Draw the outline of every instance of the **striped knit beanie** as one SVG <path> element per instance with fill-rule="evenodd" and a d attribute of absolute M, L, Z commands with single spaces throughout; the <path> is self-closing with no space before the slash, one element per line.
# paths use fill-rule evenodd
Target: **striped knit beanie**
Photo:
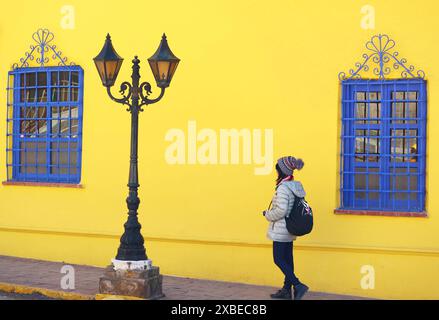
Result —
<path fill-rule="evenodd" d="M 288 176 L 292 175 L 295 169 L 300 170 L 304 167 L 304 163 L 301 159 L 297 159 L 291 156 L 287 156 L 279 159 L 278 159 L 277 163 L 282 173 Z"/>

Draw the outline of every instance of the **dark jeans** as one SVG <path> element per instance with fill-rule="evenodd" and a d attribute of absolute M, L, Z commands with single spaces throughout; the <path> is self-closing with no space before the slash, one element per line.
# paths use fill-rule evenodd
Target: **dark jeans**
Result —
<path fill-rule="evenodd" d="M 294 273 L 293 250 L 293 242 L 279 242 L 273 241 L 273 255 L 275 264 L 278 266 L 285 276 L 284 284 L 284 288 L 290 290 L 292 286 L 295 286 L 301 283 Z"/>

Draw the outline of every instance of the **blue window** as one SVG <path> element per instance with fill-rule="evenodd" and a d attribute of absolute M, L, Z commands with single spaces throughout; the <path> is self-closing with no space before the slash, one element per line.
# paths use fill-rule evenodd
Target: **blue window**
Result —
<path fill-rule="evenodd" d="M 365 46 L 367 52 L 362 55 L 362 61 L 355 63 L 355 67 L 339 74 L 342 90 L 341 102 L 342 110 L 341 154 L 340 161 L 340 197 L 341 209 L 350 210 L 415 213 L 425 211 L 426 182 L 426 140 L 427 98 L 425 72 L 408 63 L 406 58 L 402 58 L 395 49 L 396 42 L 384 33 L 372 36 Z"/>
<path fill-rule="evenodd" d="M 425 210 L 426 119 L 427 111 L 427 104 L 426 81 L 420 78 L 406 79 L 391 80 L 382 79 L 372 80 L 352 79 L 342 80 L 342 117 L 341 192 L 341 209 L 388 211 L 421 212 Z"/>
<path fill-rule="evenodd" d="M 29 67 L 17 68 L 9 72 L 7 125 L 7 153 L 8 181 L 71 183 L 79 183 L 81 174 L 82 128 L 83 102 L 83 84 L 84 74 L 82 68 L 74 65 L 70 66 L 62 66 L 49 67 Z"/>

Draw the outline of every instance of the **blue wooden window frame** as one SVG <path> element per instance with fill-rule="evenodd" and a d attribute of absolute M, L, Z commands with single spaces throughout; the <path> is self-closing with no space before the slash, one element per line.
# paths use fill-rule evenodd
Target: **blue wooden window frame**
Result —
<path fill-rule="evenodd" d="M 84 81 L 84 71 L 79 65 L 50 67 L 18 68 L 9 72 L 7 126 L 7 181 L 64 183 L 79 184 L 81 179 L 83 103 Z M 27 85 L 26 78 L 30 79 L 35 76 L 35 84 Z M 29 101 L 29 92 L 34 95 Z M 29 161 L 29 157 L 36 160 Z"/>
<path fill-rule="evenodd" d="M 425 189 L 427 100 L 426 81 L 422 79 L 416 79 L 376 80 L 351 79 L 342 81 L 342 103 L 341 162 L 340 183 L 341 209 L 352 210 L 399 212 L 425 212 Z"/>

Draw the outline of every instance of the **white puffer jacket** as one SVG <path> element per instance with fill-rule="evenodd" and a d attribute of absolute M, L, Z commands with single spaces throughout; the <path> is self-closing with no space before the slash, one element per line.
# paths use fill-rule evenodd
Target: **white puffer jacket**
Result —
<path fill-rule="evenodd" d="M 279 185 L 274 195 L 272 202 L 272 208 L 266 212 L 265 217 L 270 222 L 267 234 L 267 236 L 270 240 L 280 242 L 289 242 L 293 241 L 297 238 L 289 233 L 286 227 L 285 217 L 291 210 L 294 204 L 295 196 L 302 198 L 306 195 L 305 191 L 302 185 L 299 181 L 285 181 Z"/>

